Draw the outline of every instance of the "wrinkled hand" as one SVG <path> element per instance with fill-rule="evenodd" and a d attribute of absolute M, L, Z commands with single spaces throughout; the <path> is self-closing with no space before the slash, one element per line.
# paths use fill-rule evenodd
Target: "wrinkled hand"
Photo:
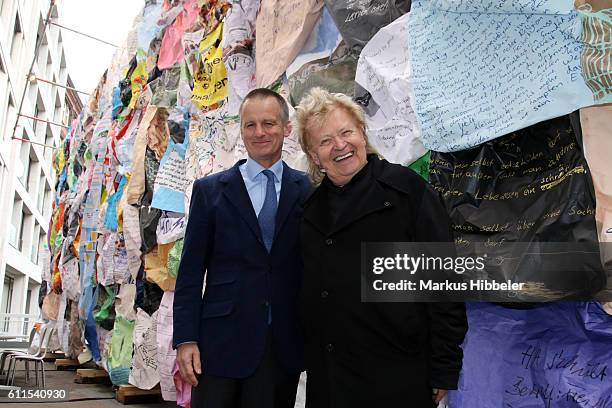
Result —
<path fill-rule="evenodd" d="M 177 361 L 179 366 L 179 370 L 182 377 L 184 379 L 193 386 L 197 386 L 198 382 L 196 375 L 200 375 L 202 373 L 200 356 L 198 345 L 194 343 L 185 344 L 179 345 L 177 351 Z"/>
<path fill-rule="evenodd" d="M 448 391 L 448 390 L 433 388 L 432 393 L 432 398 L 435 402 L 437 404 L 447 395 Z"/>

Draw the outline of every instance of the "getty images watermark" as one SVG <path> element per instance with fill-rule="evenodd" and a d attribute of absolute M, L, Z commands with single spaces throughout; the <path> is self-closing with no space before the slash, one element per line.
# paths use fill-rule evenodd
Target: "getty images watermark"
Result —
<path fill-rule="evenodd" d="M 509 243 L 492 246 L 485 243 L 476 243 L 458 248 L 452 243 L 362 243 L 362 302 L 422 302 L 478 300 L 502 302 L 538 302 L 568 299 L 590 300 L 596 296 L 607 296 L 602 290 L 610 273 L 604 269 L 600 260 L 599 246 L 595 243 Z"/>

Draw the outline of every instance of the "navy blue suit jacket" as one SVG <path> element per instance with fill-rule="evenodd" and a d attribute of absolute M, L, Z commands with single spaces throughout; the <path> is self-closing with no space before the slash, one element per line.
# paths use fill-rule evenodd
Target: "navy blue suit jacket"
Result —
<path fill-rule="evenodd" d="M 252 375 L 262 359 L 268 328 L 268 307 L 272 306 L 272 320 L 271 329 L 275 354 L 287 371 L 297 373 L 303 370 L 303 338 L 296 311 L 298 294 L 303 266 L 299 241 L 299 229 L 304 202 L 312 187 L 304 174 L 290 168 L 284 163 L 281 190 L 276 218 L 274 242 L 269 254 L 265 248 L 257 218 L 238 166 L 243 164 L 243 159 L 228 170 L 199 179 L 194 183 L 182 257 L 178 273 L 173 308 L 174 323 L 173 338 L 174 346 L 191 341 L 198 341 L 204 373 L 231 378 L 244 378 Z M 202 296 L 202 289 L 206 269 L 206 289 Z"/>

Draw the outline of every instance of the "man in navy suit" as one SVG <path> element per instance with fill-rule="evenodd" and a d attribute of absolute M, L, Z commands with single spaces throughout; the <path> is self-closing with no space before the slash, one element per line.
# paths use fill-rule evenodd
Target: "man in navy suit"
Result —
<path fill-rule="evenodd" d="M 179 268 L 174 301 L 174 344 L 182 377 L 193 385 L 191 406 L 198 408 L 252 408 L 293 407 L 299 375 L 303 368 L 303 342 L 296 309 L 296 300 L 301 279 L 302 267 L 299 243 L 299 228 L 303 204 L 311 187 L 306 175 L 287 166 L 281 159 L 283 141 L 291 132 L 287 104 L 281 96 L 270 90 L 261 88 L 250 91 L 240 107 L 242 136 L 249 158 L 239 161 L 231 169 L 199 179 L 194 183 L 181 263 Z M 206 290 L 201 292 L 206 272 Z"/>

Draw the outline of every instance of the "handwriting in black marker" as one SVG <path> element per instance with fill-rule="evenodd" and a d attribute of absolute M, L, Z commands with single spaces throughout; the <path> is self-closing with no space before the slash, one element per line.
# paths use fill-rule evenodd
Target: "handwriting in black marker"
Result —
<path fill-rule="evenodd" d="M 526 369 L 530 369 L 536 367 L 538 362 L 540 358 L 541 349 L 538 347 L 529 345 L 527 349 L 522 354 L 523 357 L 521 363 L 522 367 Z"/>

